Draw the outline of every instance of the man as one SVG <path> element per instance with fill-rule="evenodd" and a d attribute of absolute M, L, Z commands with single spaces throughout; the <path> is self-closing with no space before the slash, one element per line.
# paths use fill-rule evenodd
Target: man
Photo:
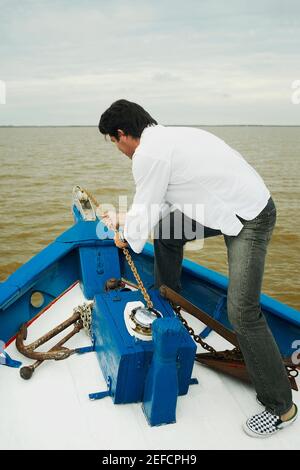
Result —
<path fill-rule="evenodd" d="M 140 254 L 152 228 L 156 229 L 154 242 L 155 258 L 155 287 L 165 284 L 176 290 L 180 290 L 180 277 L 184 243 L 198 236 L 182 233 L 178 237 L 178 225 L 183 226 L 179 214 L 201 232 L 203 237 L 223 234 L 227 248 L 229 269 L 229 282 L 227 302 L 228 317 L 236 333 L 248 371 L 256 390 L 258 400 L 266 410 L 249 418 L 243 428 L 252 437 L 268 437 L 295 421 L 298 408 L 293 404 L 290 383 L 280 353 L 260 308 L 260 296 L 267 248 L 276 220 L 276 209 L 268 189 L 259 175 L 243 158 L 240 154 L 216 136 L 201 129 L 178 127 L 166 127 L 159 125 L 140 105 L 124 100 L 117 100 L 100 117 L 99 129 L 102 134 L 109 136 L 118 149 L 132 160 L 132 169 L 136 187 L 133 204 L 126 216 L 124 231 L 116 234 L 115 243 L 121 249 L 129 244 L 135 252 Z M 164 225 L 170 227 L 170 233 L 165 237 Z"/>

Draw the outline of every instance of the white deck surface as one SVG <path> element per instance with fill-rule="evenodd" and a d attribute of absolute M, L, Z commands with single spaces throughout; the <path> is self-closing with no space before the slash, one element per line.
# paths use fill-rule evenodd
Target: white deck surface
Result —
<path fill-rule="evenodd" d="M 88 393 L 106 390 L 106 385 L 97 361 L 96 354 L 92 352 L 84 355 L 75 355 L 61 362 L 48 361 L 41 365 L 30 380 L 26 381 L 20 378 L 18 369 L 0 366 L 0 449 L 188 449 L 300 449 L 300 418 L 292 425 L 270 438 L 264 439 L 249 438 L 244 432 L 242 426 L 247 417 L 262 410 L 256 402 L 254 388 L 234 379 L 220 374 L 199 364 L 195 364 L 193 374 L 199 381 L 199 385 L 191 386 L 187 395 L 177 399 L 177 423 L 158 427 L 150 427 L 147 423 L 142 411 L 141 404 L 114 405 L 110 397 L 95 401 L 89 401 Z M 73 308 L 85 300 L 78 284 L 53 305 L 37 320 L 29 328 L 26 343 L 31 342 L 72 314 Z M 82 330 L 77 336 L 68 342 L 67 346 L 79 347 L 91 344 L 89 339 Z M 17 352 L 14 341 L 6 350 L 15 359 L 21 360 L 23 364 L 32 364 L 32 360 L 25 358 Z M 227 347 L 226 342 L 212 332 L 206 341 L 219 349 Z M 187 320 L 199 331 L 203 326 L 188 315 Z M 299 395 L 294 391 L 294 400 L 300 409 Z M 42 350 L 50 350 L 50 341 Z M 55 338 L 53 345 L 59 340 Z"/>

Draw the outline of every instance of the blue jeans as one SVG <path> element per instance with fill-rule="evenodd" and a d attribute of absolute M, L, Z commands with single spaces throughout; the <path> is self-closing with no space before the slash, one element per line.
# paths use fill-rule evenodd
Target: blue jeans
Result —
<path fill-rule="evenodd" d="M 276 208 L 272 198 L 270 198 L 267 205 L 257 217 L 249 221 L 240 218 L 244 226 L 240 233 L 236 236 L 223 235 L 227 248 L 229 272 L 229 280 L 227 300 L 227 307 L 228 317 L 237 336 L 249 375 L 254 385 L 258 397 L 268 410 L 278 415 L 282 415 L 290 409 L 293 403 L 290 383 L 280 352 L 259 305 L 267 249 L 276 221 Z M 180 239 L 173 237 L 171 228 L 171 237 L 166 239 L 162 237 L 160 232 L 156 232 L 154 241 L 155 259 L 155 287 L 165 284 L 175 290 L 180 291 L 180 278 L 184 244 L 189 240 L 184 236 Z M 222 232 L 202 227 L 203 238 L 222 234 Z M 169 217 L 171 227 L 176 226 L 176 214 L 172 213 Z M 156 229 L 159 230 L 162 220 Z M 190 221 L 195 225 L 196 221 Z"/>

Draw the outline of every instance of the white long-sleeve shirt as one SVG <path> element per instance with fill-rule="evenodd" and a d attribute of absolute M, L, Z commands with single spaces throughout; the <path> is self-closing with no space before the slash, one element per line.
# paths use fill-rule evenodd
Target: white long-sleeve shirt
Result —
<path fill-rule="evenodd" d="M 215 135 L 201 129 L 185 127 L 168 127 L 157 125 L 145 128 L 132 158 L 132 169 L 136 190 L 132 206 L 125 216 L 124 236 L 133 250 L 140 254 L 150 233 L 160 218 L 175 208 L 179 209 L 190 218 L 195 220 L 204 226 L 219 230 L 224 234 L 236 236 L 244 226 L 236 215 L 248 220 L 255 218 L 267 204 L 270 193 L 259 174 L 249 165 L 239 153 Z"/>

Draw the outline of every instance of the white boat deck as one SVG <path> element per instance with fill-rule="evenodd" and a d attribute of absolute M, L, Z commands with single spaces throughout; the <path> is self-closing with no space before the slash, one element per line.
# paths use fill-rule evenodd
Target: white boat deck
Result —
<path fill-rule="evenodd" d="M 288 428 L 267 439 L 257 439 L 249 437 L 243 432 L 242 425 L 247 417 L 261 410 L 255 399 L 255 393 L 252 387 L 237 380 L 220 374 L 199 364 L 195 364 L 193 374 L 199 381 L 199 385 L 191 386 L 187 395 L 178 398 L 177 407 L 177 423 L 158 427 L 150 427 L 147 423 L 140 404 L 114 405 L 110 397 L 95 401 L 89 401 L 88 393 L 106 390 L 106 385 L 99 367 L 96 354 L 93 352 L 82 355 L 74 355 L 67 359 L 59 362 L 49 361 L 42 364 L 35 372 L 30 380 L 26 381 L 21 378 L 17 369 L 0 365 L 0 449 L 150 449 L 161 450 L 224 449 L 300 449 L 300 419 Z M 78 283 L 58 300 L 35 321 L 29 326 L 27 344 L 46 332 L 71 315 L 74 307 L 84 302 L 84 298 Z M 65 345 L 72 347 L 77 347 L 90 345 L 90 340 L 82 330 Z M 18 359 L 25 365 L 34 362 L 18 354 L 14 341 L 5 349 L 13 359 Z M 219 349 L 225 349 L 229 344 L 213 332 L 208 338 L 210 344 Z M 187 320 L 199 331 L 202 327 L 200 322 L 187 315 Z M 47 350 L 59 340 L 57 336 L 52 342 L 46 343 L 42 349 Z M 294 400 L 300 409 L 299 395 L 294 391 Z"/>

